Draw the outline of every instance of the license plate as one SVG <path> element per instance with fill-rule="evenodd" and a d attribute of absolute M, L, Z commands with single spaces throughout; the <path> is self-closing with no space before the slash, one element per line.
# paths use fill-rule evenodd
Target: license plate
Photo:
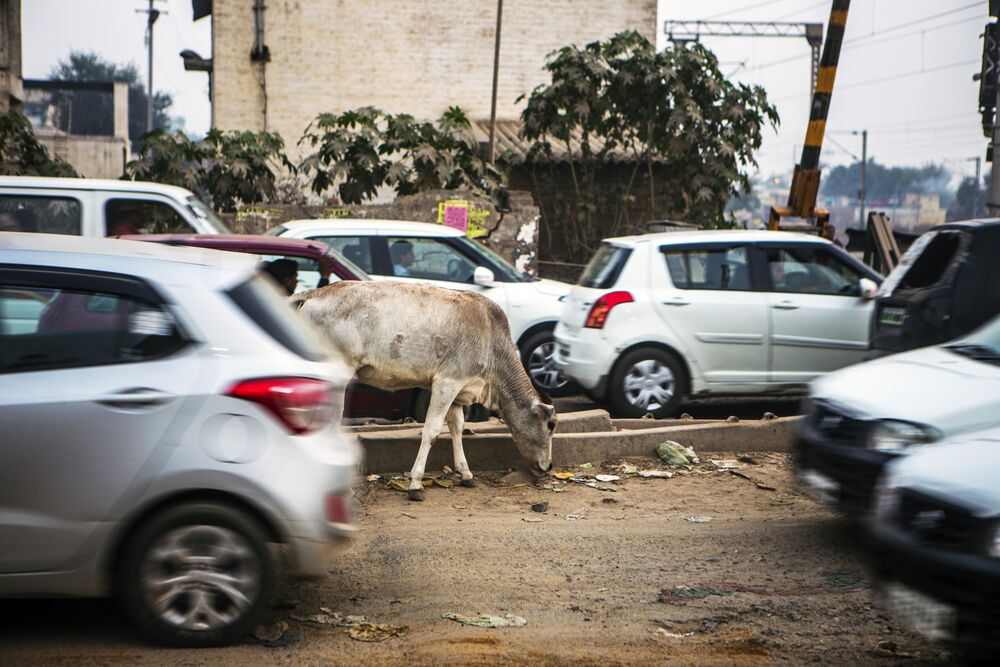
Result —
<path fill-rule="evenodd" d="M 798 474 L 798 482 L 803 491 L 809 496 L 818 502 L 825 504 L 835 504 L 840 491 L 840 484 L 836 481 L 826 475 L 814 470 L 804 470 Z"/>
<path fill-rule="evenodd" d="M 886 605 L 893 614 L 905 622 L 916 632 L 930 639 L 947 640 L 954 636 L 957 615 L 954 607 L 901 584 L 891 583 L 883 586 L 882 593 Z"/>
<path fill-rule="evenodd" d="M 881 310 L 879 318 L 879 323 L 891 326 L 902 326 L 904 323 L 906 311 L 904 308 L 886 307 Z"/>

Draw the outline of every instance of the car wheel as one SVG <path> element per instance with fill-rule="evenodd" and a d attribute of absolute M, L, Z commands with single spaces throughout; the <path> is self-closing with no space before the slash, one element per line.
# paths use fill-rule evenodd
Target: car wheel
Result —
<path fill-rule="evenodd" d="M 555 363 L 554 357 L 556 345 L 552 330 L 544 330 L 531 335 L 522 342 L 521 349 L 521 360 L 532 383 L 536 389 L 553 397 L 558 397 L 570 395 L 578 390 L 572 382 L 564 376 Z"/>
<path fill-rule="evenodd" d="M 608 395 L 617 414 L 626 417 L 640 417 L 651 412 L 656 418 L 668 417 L 673 414 L 679 406 L 686 390 L 687 378 L 683 368 L 671 354 L 657 348 L 643 348 L 624 355 L 617 363 L 609 381 Z"/>
<path fill-rule="evenodd" d="M 216 503 L 190 503 L 167 509 L 141 524 L 128 539 L 123 551 L 117 583 L 118 596 L 128 617 L 149 640 L 165 645 L 194 647 L 226 645 L 241 640 L 252 630 L 273 592 L 274 573 L 265 535 L 255 520 L 234 509 Z"/>

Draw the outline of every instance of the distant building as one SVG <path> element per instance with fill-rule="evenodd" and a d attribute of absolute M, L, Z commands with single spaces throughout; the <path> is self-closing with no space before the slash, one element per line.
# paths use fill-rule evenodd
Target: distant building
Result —
<path fill-rule="evenodd" d="M 0 112 L 12 110 L 20 110 L 24 95 L 22 73 L 20 0 L 0 0 Z"/>
<path fill-rule="evenodd" d="M 292 149 L 305 128 L 320 112 L 337 112 L 368 105 L 394 113 L 406 112 L 419 119 L 437 119 L 449 106 L 460 105 L 474 122 L 490 118 L 497 2 L 493 0 L 472 0 L 464 2 L 384 0 L 300 0 L 292 1 L 233 0 L 192 0 L 195 19 L 212 15 L 212 61 L 200 60 L 212 78 L 212 126 L 228 130 L 278 131 Z M 522 106 L 514 100 L 548 79 L 543 69 L 547 54 L 560 47 L 603 39 L 623 30 L 636 30 L 656 42 L 656 0 L 547 0 L 507 0 L 503 7 L 497 115 L 502 120 L 517 120 Z"/>

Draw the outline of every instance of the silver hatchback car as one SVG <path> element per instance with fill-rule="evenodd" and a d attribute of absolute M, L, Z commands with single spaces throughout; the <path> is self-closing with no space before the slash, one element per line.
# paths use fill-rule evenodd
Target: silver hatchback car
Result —
<path fill-rule="evenodd" d="M 275 574 L 267 543 L 286 542 L 296 574 L 323 575 L 329 546 L 353 533 L 350 494 L 359 459 L 358 444 L 331 422 L 336 402 L 348 378 L 317 338 L 284 304 L 273 285 L 254 272 L 254 260 L 243 255 L 125 241 L 0 233 L 0 596 L 117 596 L 136 625 L 151 640 L 174 645 L 217 645 L 241 639 L 270 600 Z"/>

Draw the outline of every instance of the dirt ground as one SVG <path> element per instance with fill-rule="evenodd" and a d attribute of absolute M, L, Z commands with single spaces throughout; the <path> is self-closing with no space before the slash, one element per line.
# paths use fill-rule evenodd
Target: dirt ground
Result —
<path fill-rule="evenodd" d="M 328 578 L 315 582 L 285 584 L 270 622 L 284 620 L 289 628 L 274 648 L 252 643 L 214 650 L 166 650 L 142 645 L 110 602 L 3 601 L 0 605 L 0 664 L 188 664 L 571 665 L 819 663 L 828 664 L 924 664 L 950 661 L 948 650 L 903 631 L 878 609 L 859 549 L 861 538 L 858 528 L 795 492 L 786 455 L 754 454 L 755 462 L 738 462 L 739 477 L 704 460 L 691 473 L 664 479 L 625 475 L 613 465 L 576 472 L 621 474 L 622 480 L 597 484 L 606 491 L 567 481 L 548 488 L 496 486 L 500 473 L 481 475 L 478 489 L 430 487 L 423 503 L 408 502 L 403 493 L 382 487 L 385 480 L 365 483 L 360 536 L 332 558 Z M 407 627 L 406 635 L 373 644 L 352 639 L 344 628 L 307 621 L 323 607 L 347 615 L 363 615 L 371 622 Z M 448 613 L 522 616 L 528 623 L 524 627 L 475 628 L 441 617 Z M 654 460 L 630 459 L 641 469 L 656 467 Z M 531 511 L 530 504 L 548 501 L 543 513 Z"/>

